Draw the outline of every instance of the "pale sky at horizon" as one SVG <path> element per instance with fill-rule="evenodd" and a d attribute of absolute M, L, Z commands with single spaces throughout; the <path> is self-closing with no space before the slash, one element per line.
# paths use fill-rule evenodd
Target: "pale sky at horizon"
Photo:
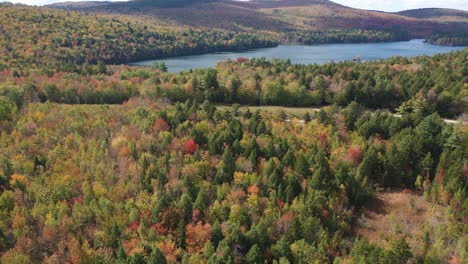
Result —
<path fill-rule="evenodd" d="M 459 9 L 463 10 L 468 11 L 468 0 L 446 0 L 442 1 L 438 0 L 334 0 L 334 2 L 347 6 L 364 9 L 385 11 L 389 12 L 400 11 L 410 9 L 433 7 L 442 8 L 450 8 Z M 21 3 L 31 5 L 42 5 L 54 3 L 58 2 L 73 1 L 94 1 L 92 0 L 0 0 L 0 2 L 6 2 Z M 114 1 L 127 1 L 125 0 L 111 0 Z"/>

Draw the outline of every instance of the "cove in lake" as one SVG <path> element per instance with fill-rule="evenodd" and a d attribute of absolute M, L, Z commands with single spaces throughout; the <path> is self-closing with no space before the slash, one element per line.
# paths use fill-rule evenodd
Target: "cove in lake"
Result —
<path fill-rule="evenodd" d="M 269 59 L 277 58 L 282 59 L 290 59 L 293 64 L 322 64 L 334 61 L 336 62 L 355 59 L 357 56 L 366 61 L 371 60 L 384 59 L 395 56 L 399 56 L 410 57 L 422 55 L 431 55 L 464 49 L 461 47 L 455 47 L 441 46 L 430 44 L 418 39 L 409 41 L 399 42 L 377 43 L 347 44 L 333 44 L 313 45 L 309 46 L 305 45 L 279 45 L 279 47 L 250 50 L 239 52 L 226 52 L 212 53 L 201 55 L 185 56 L 169 58 L 158 60 L 149 60 L 130 63 L 130 65 L 147 66 L 151 66 L 156 62 L 164 62 L 170 72 L 176 72 L 193 69 L 215 67 L 218 62 L 230 59 L 234 60 L 240 57 L 251 58 L 265 57 Z"/>

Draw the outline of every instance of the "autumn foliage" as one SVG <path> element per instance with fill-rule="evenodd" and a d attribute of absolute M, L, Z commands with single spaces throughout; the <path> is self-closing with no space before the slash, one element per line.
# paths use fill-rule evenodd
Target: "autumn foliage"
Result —
<path fill-rule="evenodd" d="M 222 62 L 215 68 L 168 74 L 162 64 L 154 67 L 114 66 L 103 63 L 150 57 L 270 45 L 270 41 L 249 34 L 160 27 L 107 15 L 88 15 L 70 11 L 0 4 L 0 94 L 0 263 L 338 263 L 350 261 L 357 263 L 397 263 L 400 256 L 407 262 L 441 263 L 465 257 L 463 249 L 466 214 L 468 164 L 465 155 L 468 138 L 465 126 L 448 124 L 440 116 L 457 116 L 464 111 L 467 51 L 429 57 L 389 59 L 385 61 L 361 63 L 344 62 L 321 65 L 295 65 L 286 60 L 241 59 Z M 447 215 L 434 215 L 430 226 L 414 227 L 417 245 L 406 243 L 400 221 L 380 228 L 389 230 L 380 245 L 355 240 L 354 224 L 367 222 L 359 210 L 382 189 L 415 188 L 427 203 L 439 203 Z M 289 109 L 280 113 L 265 111 L 265 104 L 289 106 L 321 106 L 320 111 Z M 418 205 L 411 203 L 403 208 L 418 211 Z M 240 107 L 234 103 L 260 107 Z M 388 111 L 400 111 L 400 117 Z"/>
<path fill-rule="evenodd" d="M 185 148 L 185 153 L 188 154 L 193 154 L 197 151 L 198 147 L 194 139 L 190 139 L 187 141 L 186 142 L 184 146 Z"/>
<path fill-rule="evenodd" d="M 200 221 L 195 224 L 191 224 L 187 225 L 186 230 L 187 237 L 186 240 L 187 248 L 188 252 L 192 254 L 197 253 L 202 253 L 206 242 L 210 241 L 212 236 L 212 229 L 209 223 L 204 224 Z"/>

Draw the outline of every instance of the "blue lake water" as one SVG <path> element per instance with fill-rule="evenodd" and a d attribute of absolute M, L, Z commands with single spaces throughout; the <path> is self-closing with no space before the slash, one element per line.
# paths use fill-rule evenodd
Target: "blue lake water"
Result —
<path fill-rule="evenodd" d="M 354 59 L 359 56 L 363 60 L 372 60 L 383 59 L 395 56 L 401 56 L 410 57 L 422 55 L 431 55 L 464 49 L 461 47 L 451 47 L 434 45 L 426 43 L 422 40 L 410 40 L 412 41 L 380 43 L 346 44 L 300 45 L 281 45 L 277 47 L 250 50 L 239 52 L 222 52 L 199 55 L 175 57 L 158 60 L 148 60 L 131 63 L 130 65 L 151 66 L 156 62 L 165 62 L 170 72 L 176 72 L 199 68 L 215 67 L 218 62 L 230 59 L 234 60 L 240 57 L 251 58 L 265 57 L 268 59 L 276 58 L 283 59 L 290 59 L 292 63 L 299 64 L 321 64 L 333 61 L 335 62 Z"/>

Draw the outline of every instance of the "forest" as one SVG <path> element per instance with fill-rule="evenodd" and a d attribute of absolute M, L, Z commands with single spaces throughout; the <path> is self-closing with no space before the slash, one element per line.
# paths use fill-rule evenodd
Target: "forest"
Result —
<path fill-rule="evenodd" d="M 0 20 L 4 22 L 0 26 L 0 69 L 24 69 L 40 67 L 51 72 L 57 70 L 71 72 L 79 72 L 82 67 L 90 67 L 97 64 L 118 64 L 147 59 L 165 58 L 175 56 L 201 54 L 210 52 L 235 51 L 276 46 L 280 43 L 297 43 L 310 44 L 333 43 L 384 42 L 410 39 L 408 32 L 402 31 L 347 29 L 303 30 L 288 30 L 284 32 L 262 31 L 246 31 L 213 29 L 199 26 L 185 26 L 137 16 L 125 15 L 107 15 L 16 5 L 0 2 Z M 447 39 L 436 38 L 430 42 L 447 45 Z M 451 43 L 462 44 L 459 39 L 450 38 Z"/>
<path fill-rule="evenodd" d="M 45 66 L 25 70 L 17 68 L 5 69 L 0 72 L 0 95 L 7 97 L 19 107 L 26 102 L 53 102 L 71 104 L 120 104 L 134 97 L 146 97 L 154 99 L 166 98 L 171 102 L 184 102 L 195 97 L 200 103 L 206 99 L 215 104 L 270 105 L 305 107 L 317 107 L 331 105 L 346 106 L 353 102 L 357 102 L 367 109 L 387 109 L 394 113 L 404 114 L 417 113 L 424 116 L 435 112 L 446 118 L 457 118 L 468 111 L 466 102 L 468 75 L 468 50 L 466 50 L 430 57 L 424 56 L 413 58 L 396 57 L 386 60 L 362 63 L 350 61 L 320 65 L 295 65 L 286 60 L 247 59 L 243 58 L 220 63 L 216 68 L 195 70 L 178 73 L 168 73 L 165 64 L 157 64 L 152 67 L 108 66 L 102 63 L 95 65 L 86 64 L 75 66 L 74 72 L 59 71 Z"/>
<path fill-rule="evenodd" d="M 436 34 L 430 37 L 427 41 L 431 43 L 439 45 L 452 46 L 468 46 L 468 35 L 467 31 L 462 33 L 454 34 Z"/>
<path fill-rule="evenodd" d="M 280 117 L 261 112 L 239 111 L 237 106 L 221 111 L 207 100 L 200 104 L 196 99 L 170 105 L 164 100 L 134 98 L 121 105 L 68 105 L 32 103 L 21 111 L 5 97 L 1 97 L 0 175 L 2 190 L 0 197 L 0 246 L 2 263 L 262 263 L 339 263 L 345 260 L 358 263 L 442 263 L 452 258 L 465 259 L 466 226 L 462 221 L 467 212 L 466 185 L 466 149 L 468 137 L 465 128 L 445 124 L 438 114 L 423 116 L 413 113 L 400 119 L 383 112 L 371 113 L 355 102 L 344 108 L 331 107 L 305 119 L 307 123 L 287 123 Z M 429 200 L 447 207 L 447 221 L 428 230 L 417 241 L 418 247 L 411 248 L 404 233 L 394 232 L 384 246 L 353 238 L 352 227 L 357 208 L 374 194 L 376 186 L 412 188 L 422 193 Z"/>
<path fill-rule="evenodd" d="M 33 65 L 46 65 L 54 69 L 58 68 L 67 71 L 74 71 L 78 65 L 88 64 L 92 65 L 100 62 L 108 64 L 117 64 L 146 59 L 198 54 L 210 52 L 242 50 L 263 47 L 269 47 L 277 45 L 276 41 L 260 34 L 221 31 L 203 28 L 181 27 L 148 23 L 129 17 L 115 17 L 94 15 L 77 12 L 0 3 L 0 19 L 3 23 L 0 27 L 0 69 L 7 67 L 29 67 Z"/>
<path fill-rule="evenodd" d="M 169 74 L 163 63 L 150 68 L 122 66 L 91 65 L 79 72 L 53 72 L 42 67 L 25 70 L 4 69 L 0 74 L 0 183 L 2 187 L 0 198 L 0 249 L 1 263 L 354 263 L 443 263 L 449 260 L 462 264 L 466 256 L 467 174 L 467 126 L 445 124 L 442 118 L 466 113 L 467 50 L 432 57 L 399 58 L 367 63 L 347 62 L 318 65 L 292 65 L 289 61 L 241 58 L 219 64 L 217 68 Z M 382 188 L 404 188 L 423 195 L 428 203 L 443 206 L 444 220 L 413 237 L 402 231 L 389 231 L 384 243 L 375 243 L 353 234 L 357 221 L 361 221 L 360 208 Z M 305 114 L 289 123 L 287 113 L 273 114 L 263 111 L 240 110 L 237 103 L 252 105 L 330 105 L 315 114 Z M 380 109 L 386 108 L 403 115 L 398 117 Z M 217 109 L 219 103 L 235 105 Z"/>
<path fill-rule="evenodd" d="M 0 263 L 17 264 L 41 263 L 152 264 L 180 263 L 187 264 L 296 264 L 322 263 L 347 264 L 466 263 L 468 239 L 468 126 L 462 122 L 447 122 L 446 118 L 466 120 L 468 91 L 468 49 L 440 55 L 410 58 L 398 57 L 375 61 L 347 61 L 308 65 L 292 64 L 289 60 L 241 58 L 220 62 L 216 67 L 171 73 L 163 62 L 148 68 L 118 64 L 138 59 L 277 45 L 279 38 L 286 37 L 292 42 L 322 42 L 386 41 L 397 36 L 385 32 L 360 30 L 300 31 L 281 36 L 265 32 L 249 33 L 150 23 L 122 15 L 118 17 L 0 3 L 0 200 Z M 277 106 L 288 107 L 276 112 L 267 110 Z"/>
<path fill-rule="evenodd" d="M 298 31 L 290 33 L 281 41 L 291 43 L 299 43 L 307 45 L 331 43 L 357 43 L 378 42 L 401 41 L 410 39 L 408 34 L 403 32 L 376 31 L 374 30 L 329 30 L 325 31 Z"/>
<path fill-rule="evenodd" d="M 288 39 L 289 33 L 297 32 L 301 34 L 309 31 L 308 45 L 313 39 L 315 44 L 326 41 L 333 42 L 335 38 L 328 39 L 326 35 L 336 35 L 337 31 L 346 34 L 340 34 L 338 41 L 356 39 L 356 32 L 370 32 L 365 39 L 362 35 L 361 41 L 382 41 L 382 36 L 375 36 L 375 32 L 386 35 L 391 34 L 393 40 L 402 40 L 410 38 L 426 38 L 435 34 L 456 34 L 468 31 L 467 11 L 444 9 L 418 9 L 395 13 L 366 10 L 352 8 L 327 0 L 254 0 L 244 1 L 222 0 L 135 0 L 122 2 L 89 2 L 53 4 L 49 7 L 70 10 L 78 10 L 92 14 L 116 16 L 129 16 L 135 19 L 151 19 L 179 27 L 184 26 L 261 34 L 266 34 L 275 39 Z M 317 36 L 329 31 L 325 36 Z"/>
<path fill-rule="evenodd" d="M 211 2 L 216 1 L 218 0 L 173 0 L 169 1 L 161 0 L 135 0 L 130 3 L 132 6 L 144 7 L 147 5 L 161 7 L 163 8 L 176 7 L 184 6 L 196 3 Z"/>

